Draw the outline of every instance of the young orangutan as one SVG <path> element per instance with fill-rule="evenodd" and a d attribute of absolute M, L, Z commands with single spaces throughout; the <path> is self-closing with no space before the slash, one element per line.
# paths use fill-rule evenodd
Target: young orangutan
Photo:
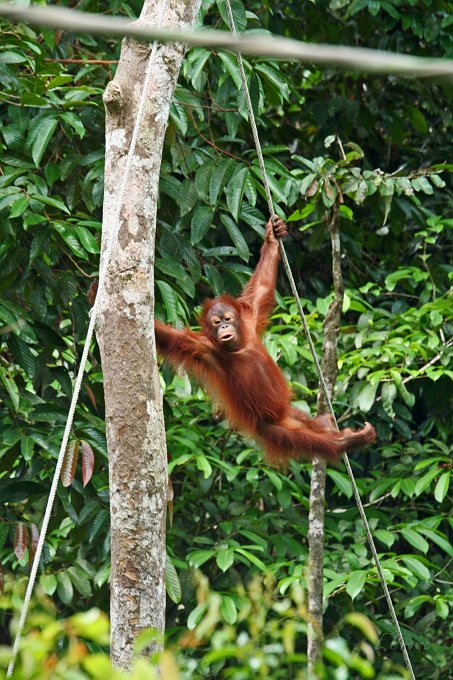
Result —
<path fill-rule="evenodd" d="M 291 405 L 291 392 L 280 369 L 267 352 L 261 340 L 273 307 L 278 264 L 280 258 L 277 237 L 282 238 L 288 234 L 284 220 L 277 219 L 274 225 L 268 221 L 259 262 L 251 278 L 238 299 L 226 294 L 204 303 L 200 319 L 202 331 L 197 332 L 175 329 L 155 320 L 155 333 L 158 352 L 175 367 L 181 365 L 201 383 L 222 407 L 231 425 L 256 439 L 264 449 L 267 461 L 272 465 L 287 466 L 290 459 L 310 458 L 317 453 L 335 464 L 343 452 L 372 443 L 376 436 L 374 427 L 368 423 L 358 431 L 347 429 L 337 431 L 329 414 L 312 418 Z"/>

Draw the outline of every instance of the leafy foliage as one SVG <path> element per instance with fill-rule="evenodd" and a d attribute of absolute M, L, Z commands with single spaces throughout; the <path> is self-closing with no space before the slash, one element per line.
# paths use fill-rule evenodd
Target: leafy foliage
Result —
<path fill-rule="evenodd" d="M 437 82 L 368 77 L 255 58 L 244 60 L 276 209 L 288 217 L 292 235 L 287 248 L 319 354 L 323 321 L 331 299 L 326 212 L 335 210 L 340 221 L 346 289 L 335 406 L 343 424 L 356 427 L 366 417 L 378 427 L 379 445 L 351 458 L 417 675 L 448 678 L 451 588 L 445 574 L 452 558 L 450 505 L 452 376 L 451 361 L 451 180 L 450 176 L 452 89 Z M 2 104 L 0 199 L 0 556 L 8 579 L 27 570 L 36 544 L 88 320 L 88 289 L 97 276 L 103 188 L 103 126 L 102 93 L 115 68 L 120 46 L 111 41 L 4 24 L 0 47 L 0 100 Z M 309 465 L 294 466 L 288 476 L 264 467 L 254 443 L 228 431 L 197 387 L 162 367 L 175 518 L 167 536 L 168 641 L 182 649 L 178 662 L 185 677 L 286 677 L 300 673 L 305 664 L 306 620 L 302 591 L 306 586 Z M 170 322 L 194 323 L 192 311 L 207 295 L 239 291 L 257 258 L 266 218 L 264 194 L 234 55 L 198 48 L 188 51 L 171 110 L 162 163 L 156 265 L 156 314 Z M 62 617 L 95 605 L 107 611 L 109 566 L 108 485 L 101 370 L 97 348 L 93 346 L 71 437 L 72 454 L 78 442 L 83 461 L 65 466 L 69 486 L 59 486 L 39 574 L 38 605 L 52 597 Z M 398 677 L 401 655 L 393 646 L 394 633 L 344 470 L 329 469 L 324 590 L 328 677 Z M 452 56 L 451 1 L 327 0 L 266 4 L 233 2 L 237 26 L 242 30 L 282 33 L 299 39 L 368 46 L 417 54 Z M 278 305 L 265 342 L 292 384 L 296 403 L 307 411 L 314 406 L 318 381 L 285 280 L 280 280 Z M 87 1 L 83 9 L 137 15 L 140 3 Z M 204 1 L 200 21 L 225 28 L 225 5 Z M 46 658 L 64 634 L 61 621 L 48 638 L 40 638 Z M 78 665 L 87 652 L 75 639 L 64 642 Z M 94 659 L 86 672 L 106 678 L 105 660 Z M 369 652 L 378 635 L 379 654 Z M 9 601 L 3 600 L 4 623 Z M 19 590 L 11 601 L 19 607 Z"/>

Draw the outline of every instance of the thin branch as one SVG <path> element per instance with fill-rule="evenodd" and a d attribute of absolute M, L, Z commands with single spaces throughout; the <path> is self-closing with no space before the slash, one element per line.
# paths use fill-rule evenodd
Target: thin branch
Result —
<path fill-rule="evenodd" d="M 103 64 L 101 65 L 119 64 L 118 60 L 109 60 L 89 59 L 63 58 L 59 59 L 55 58 L 45 58 L 44 61 L 53 63 L 84 64 Z"/>
<path fill-rule="evenodd" d="M 447 341 L 439 353 L 419 369 L 418 369 L 417 373 L 419 374 L 426 370 L 430 366 L 437 362 L 442 356 L 445 350 L 453 345 L 453 337 Z M 420 376 L 415 375 L 413 376 L 409 376 L 405 378 L 402 382 L 404 384 Z"/>
<path fill-rule="evenodd" d="M 203 141 L 215 149 L 218 153 L 223 154 L 229 157 L 239 161 L 243 162 L 243 159 L 227 151 L 216 145 L 214 141 L 210 140 L 205 136 L 203 134 L 198 127 L 195 121 L 194 115 L 191 110 L 188 111 L 189 115 L 194 126 L 196 131 Z"/>
<path fill-rule="evenodd" d="M 196 31 L 159 29 L 140 21 L 131 22 L 128 18 L 110 17 L 94 13 L 84 13 L 57 6 L 36 6 L 24 7 L 1 3 L 0 8 L 0 15 L 12 21 L 28 23 L 32 25 L 47 26 L 62 30 L 92 34 L 107 34 L 111 36 L 129 36 L 145 42 L 156 40 L 162 43 L 182 42 L 191 46 L 201 46 L 252 55 L 288 59 L 298 59 L 315 65 L 329 65 L 362 72 L 401 75 L 412 77 L 444 77 L 449 81 L 453 81 L 453 60 L 419 57 L 365 48 L 311 44 L 283 37 L 248 35 L 242 36 L 235 40 L 229 32 L 204 29 Z"/>
<path fill-rule="evenodd" d="M 174 101 L 180 106 L 184 106 L 192 110 L 195 110 L 201 108 L 209 111 L 222 112 L 232 112 L 237 113 L 237 108 L 231 108 L 227 109 L 221 108 L 216 105 L 214 101 L 213 102 L 214 106 L 210 106 L 201 104 L 191 104 L 187 102 L 184 102 L 175 97 Z"/>
<path fill-rule="evenodd" d="M 93 274 L 91 275 L 84 271 L 65 249 L 62 249 L 65 254 L 78 270 L 86 277 L 96 279 L 98 276 L 98 274 Z"/>
<path fill-rule="evenodd" d="M 453 560 L 452 557 L 444 566 L 443 568 L 434 575 L 434 579 L 437 579 L 442 573 L 448 569 Z"/>

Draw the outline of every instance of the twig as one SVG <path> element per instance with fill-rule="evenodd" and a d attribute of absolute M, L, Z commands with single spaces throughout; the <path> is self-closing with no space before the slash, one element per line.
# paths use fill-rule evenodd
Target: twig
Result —
<path fill-rule="evenodd" d="M 88 59 L 79 59 L 63 58 L 59 59 L 53 58 L 45 58 L 44 60 L 45 62 L 60 63 L 65 63 L 72 64 L 70 63 L 79 64 L 103 64 L 107 65 L 112 64 L 117 64 L 120 62 L 117 60 L 110 60 Z"/>
<path fill-rule="evenodd" d="M 225 155 L 241 162 L 244 162 L 243 159 L 227 151 L 216 145 L 214 141 L 210 140 L 206 137 L 205 137 L 196 124 L 194 116 L 191 110 L 188 111 L 189 115 L 197 133 L 206 143 L 212 147 L 219 153 Z"/>

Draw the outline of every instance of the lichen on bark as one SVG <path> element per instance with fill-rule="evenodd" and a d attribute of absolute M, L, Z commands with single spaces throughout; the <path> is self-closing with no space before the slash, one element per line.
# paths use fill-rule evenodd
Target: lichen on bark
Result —
<path fill-rule="evenodd" d="M 167 459 L 160 383 L 157 369 L 153 324 L 154 302 L 154 249 L 160 164 L 170 105 L 185 48 L 179 44 L 159 46 L 146 104 L 143 122 L 139 134 L 121 212 L 118 236 L 108 268 L 105 296 L 101 307 L 97 332 L 103 368 L 109 465 L 111 518 L 111 658 L 116 667 L 127 668 L 131 664 L 135 639 L 144 628 L 153 628 L 162 635 L 165 625 L 165 528 L 167 481 Z M 102 253 L 112 230 L 119 188 L 123 177 L 151 47 L 125 38 L 116 75 L 104 94 L 106 113 L 106 150 Z M 190 27 L 197 17 L 200 0 L 170 0 L 164 23 L 170 28 Z M 145 0 L 139 22 L 157 23 L 160 0 Z"/>

